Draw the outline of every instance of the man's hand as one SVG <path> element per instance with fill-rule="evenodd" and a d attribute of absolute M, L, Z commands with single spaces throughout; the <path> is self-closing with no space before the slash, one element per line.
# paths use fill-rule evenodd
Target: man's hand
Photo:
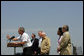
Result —
<path fill-rule="evenodd" d="M 6 36 L 8 40 L 9 39 L 12 38 L 8 35 Z"/>
<path fill-rule="evenodd" d="M 35 50 L 33 55 L 36 55 L 37 52 Z"/>
<path fill-rule="evenodd" d="M 18 44 L 18 42 L 13 42 L 13 44 Z"/>
<path fill-rule="evenodd" d="M 35 50 L 34 52 L 35 56 L 37 52 Z"/>
<path fill-rule="evenodd" d="M 22 45 L 26 43 L 24 42 L 12 42 L 15 44 L 22 44 Z"/>
<path fill-rule="evenodd" d="M 57 52 L 61 51 L 60 50 L 60 46 L 57 47 Z"/>

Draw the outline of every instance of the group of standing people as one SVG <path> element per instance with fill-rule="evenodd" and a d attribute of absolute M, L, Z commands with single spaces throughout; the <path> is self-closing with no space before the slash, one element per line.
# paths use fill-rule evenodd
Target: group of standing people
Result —
<path fill-rule="evenodd" d="M 42 31 L 38 31 L 38 33 L 39 39 L 37 39 L 35 34 L 33 32 L 31 36 L 32 38 L 31 40 L 29 36 L 26 32 L 25 34 L 25 30 L 24 27 L 19 27 L 18 32 L 20 35 L 20 36 L 12 39 L 14 41 L 20 40 L 20 42 L 15 42 L 12 44 L 22 44 L 23 46 L 23 55 L 49 55 L 50 49 L 50 40 L 46 34 L 46 33 Z M 11 39 L 11 38 L 8 34 L 7 37 L 9 39 Z"/>
<path fill-rule="evenodd" d="M 70 35 L 69 30 L 69 26 L 67 25 L 62 26 L 64 27 L 59 27 L 57 33 L 57 35 L 59 35 L 58 43 L 57 52 L 61 55 L 71 55 L 72 54 L 71 43 Z"/>
<path fill-rule="evenodd" d="M 26 32 L 25 34 L 25 30 L 24 27 L 19 27 L 18 32 L 20 35 L 21 36 L 11 39 L 15 41 L 18 40 L 20 40 L 20 42 L 14 42 L 14 44 L 22 44 L 23 46 L 23 55 L 49 55 L 51 44 L 49 37 L 47 36 L 45 32 L 41 31 L 38 31 L 39 40 L 37 37 L 36 39 L 36 36 L 33 32 L 31 36 L 32 38 L 31 40 L 29 36 Z M 71 55 L 71 42 L 70 38 L 69 29 L 68 25 L 64 25 L 63 27 L 59 27 L 57 33 L 59 36 L 58 43 L 57 52 L 61 55 Z M 9 40 L 11 38 L 8 34 L 7 37 Z"/>
<path fill-rule="evenodd" d="M 49 55 L 50 47 L 50 40 L 46 34 L 45 32 L 41 31 L 40 32 L 39 30 L 38 35 L 40 38 L 38 38 L 40 39 L 36 38 L 36 36 L 33 32 L 31 37 L 33 38 L 31 39 L 32 45 L 33 55 Z"/>

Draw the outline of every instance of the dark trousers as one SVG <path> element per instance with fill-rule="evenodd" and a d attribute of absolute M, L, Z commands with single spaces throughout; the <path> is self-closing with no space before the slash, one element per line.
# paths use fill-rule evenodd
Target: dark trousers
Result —
<path fill-rule="evenodd" d="M 25 47 L 23 50 L 23 55 L 32 55 L 32 48 L 30 47 Z"/>
<path fill-rule="evenodd" d="M 40 56 L 41 51 L 40 47 L 38 47 L 37 54 L 39 54 Z"/>
<path fill-rule="evenodd" d="M 44 53 L 46 54 L 39 54 L 42 55 L 49 55 L 49 53 Z"/>

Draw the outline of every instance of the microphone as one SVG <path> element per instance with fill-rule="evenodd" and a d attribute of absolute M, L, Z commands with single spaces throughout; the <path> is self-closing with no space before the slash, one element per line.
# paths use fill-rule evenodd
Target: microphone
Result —
<path fill-rule="evenodd" d="M 9 39 L 11 40 L 16 37 L 14 36 L 13 36 Z"/>
<path fill-rule="evenodd" d="M 15 38 L 15 36 L 13 36 L 9 39 L 11 43 L 11 40 Z"/>

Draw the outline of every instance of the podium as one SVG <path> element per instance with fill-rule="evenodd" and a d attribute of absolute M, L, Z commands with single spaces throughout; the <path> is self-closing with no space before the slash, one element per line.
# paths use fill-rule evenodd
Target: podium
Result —
<path fill-rule="evenodd" d="M 15 44 L 11 42 L 12 43 L 8 43 L 7 46 L 8 47 L 14 47 L 14 54 L 16 54 L 16 47 L 22 47 L 24 45 L 20 44 Z"/>

